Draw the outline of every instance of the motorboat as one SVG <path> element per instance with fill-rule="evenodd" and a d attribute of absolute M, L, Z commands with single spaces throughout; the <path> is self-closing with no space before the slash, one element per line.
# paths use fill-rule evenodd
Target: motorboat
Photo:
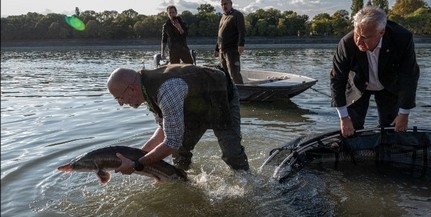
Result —
<path fill-rule="evenodd" d="M 248 69 L 243 69 L 241 72 L 243 78 L 244 84 L 238 84 L 236 85 L 239 91 L 240 101 L 247 102 L 269 102 L 278 100 L 291 98 L 301 93 L 310 88 L 317 83 L 316 79 L 301 75 L 283 72 Z"/>
<path fill-rule="evenodd" d="M 283 72 L 261 70 L 249 69 L 242 69 L 241 72 L 243 78 L 244 84 L 237 84 L 241 102 L 269 102 L 291 98 L 307 90 L 317 83 L 318 80 L 306 76 Z M 153 64 L 155 68 L 168 64 L 170 60 L 162 60 L 160 54 L 155 54 L 153 60 Z M 196 51 L 190 50 L 191 54 L 196 66 Z"/>

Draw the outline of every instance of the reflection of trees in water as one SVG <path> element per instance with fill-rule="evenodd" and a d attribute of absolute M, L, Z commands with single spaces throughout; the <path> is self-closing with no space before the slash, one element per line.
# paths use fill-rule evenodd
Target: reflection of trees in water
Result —
<path fill-rule="evenodd" d="M 289 100 L 279 100 L 281 101 L 269 102 L 241 103 L 241 116 L 244 122 L 248 122 L 248 119 L 253 119 L 252 122 L 257 120 L 259 125 L 264 123 L 258 121 L 271 121 L 286 122 L 285 125 L 289 122 L 312 122 L 305 116 L 311 114 L 317 114 L 309 110 L 300 108 L 299 106 Z"/>

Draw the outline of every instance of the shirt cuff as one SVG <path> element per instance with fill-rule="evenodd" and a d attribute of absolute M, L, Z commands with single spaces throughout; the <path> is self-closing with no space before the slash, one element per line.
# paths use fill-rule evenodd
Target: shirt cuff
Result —
<path fill-rule="evenodd" d="M 400 114 L 409 115 L 410 111 L 410 109 L 405 109 L 399 108 L 399 112 Z"/>
<path fill-rule="evenodd" d="M 338 115 L 340 119 L 348 116 L 348 111 L 346 106 L 341 106 L 343 107 L 336 107 L 336 109 L 338 113 Z"/>

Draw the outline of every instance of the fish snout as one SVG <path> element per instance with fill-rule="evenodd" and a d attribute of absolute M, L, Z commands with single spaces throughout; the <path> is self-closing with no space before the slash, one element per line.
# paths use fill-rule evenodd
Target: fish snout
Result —
<path fill-rule="evenodd" d="M 72 164 L 68 164 L 58 167 L 58 170 L 65 172 L 71 172 L 73 169 L 71 165 Z"/>

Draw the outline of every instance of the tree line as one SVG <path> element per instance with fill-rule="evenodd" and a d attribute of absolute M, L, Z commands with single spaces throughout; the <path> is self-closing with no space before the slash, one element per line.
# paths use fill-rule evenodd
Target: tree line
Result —
<path fill-rule="evenodd" d="M 75 15 L 85 23 L 86 27 L 84 31 L 78 31 L 72 28 L 66 23 L 64 14 L 51 13 L 46 15 L 30 12 L 24 15 L 1 18 L 1 41 L 20 40 L 78 39 L 134 39 L 157 38 L 161 37 L 162 24 L 169 18 L 164 11 L 156 15 L 141 15 L 132 9 L 126 10 L 120 13 L 116 11 L 105 11 L 98 13 L 92 10 L 80 12 L 79 8 L 75 8 Z M 256 10 L 255 12 L 244 14 L 246 25 L 247 36 L 277 37 L 282 36 L 338 36 L 343 35 L 352 30 L 352 17 L 358 10 L 364 6 L 363 0 L 352 0 L 351 15 L 345 10 L 338 10 L 334 14 L 322 13 L 316 15 L 310 20 L 308 15 L 301 15 L 293 11 L 282 11 L 273 8 Z M 424 0 L 397 0 L 393 7 L 389 9 L 387 0 L 370 0 L 365 4 L 372 4 L 380 7 L 387 11 L 388 19 L 399 23 L 418 35 L 431 35 L 431 9 Z M 219 21 L 222 14 L 216 11 L 211 4 L 202 4 L 196 9 L 198 13 L 194 14 L 187 10 L 180 13 L 181 18 L 185 21 L 189 29 L 189 37 L 216 37 Z"/>

